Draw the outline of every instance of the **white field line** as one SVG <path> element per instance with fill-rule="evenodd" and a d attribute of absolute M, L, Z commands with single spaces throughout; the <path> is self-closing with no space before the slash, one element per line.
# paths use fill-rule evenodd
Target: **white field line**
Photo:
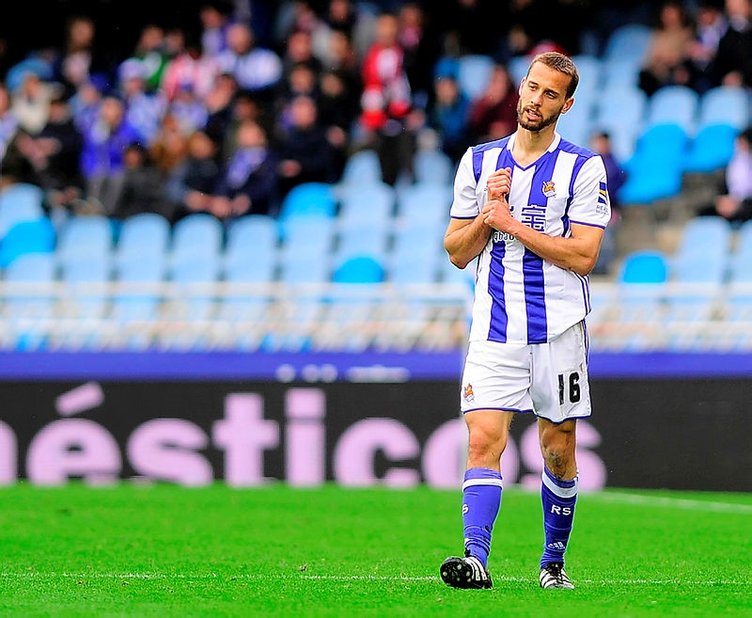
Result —
<path fill-rule="evenodd" d="M 58 573 L 50 572 L 1 572 L 0 579 L 35 580 L 69 579 L 84 580 L 169 580 L 266 581 L 307 581 L 360 582 L 433 582 L 440 583 L 440 578 L 436 576 L 380 575 L 317 575 L 301 573 L 284 575 L 254 574 L 221 575 L 214 573 L 205 573 L 189 574 L 181 573 L 171 574 L 167 573 L 127 572 Z M 672 578 L 660 579 L 636 579 L 577 579 L 576 582 L 584 585 L 606 587 L 622 585 L 635 586 L 702 586 L 749 585 L 749 580 L 727 579 L 692 579 Z M 500 576 L 494 574 L 494 581 L 509 583 L 537 583 L 537 577 Z"/>
<path fill-rule="evenodd" d="M 607 491 L 603 492 L 588 493 L 583 499 L 588 500 L 645 506 L 674 508 L 684 510 L 748 514 L 752 514 L 752 505 L 724 502 L 707 501 L 658 496 L 648 496 L 635 494 Z"/>

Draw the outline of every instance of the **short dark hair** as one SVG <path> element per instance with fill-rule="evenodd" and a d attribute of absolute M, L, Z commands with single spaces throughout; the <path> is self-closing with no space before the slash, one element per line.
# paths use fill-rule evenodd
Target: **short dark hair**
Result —
<path fill-rule="evenodd" d="M 566 92 L 566 98 L 569 99 L 574 95 L 579 82 L 579 74 L 575 64 L 568 56 L 562 53 L 554 51 L 549 51 L 540 53 L 533 58 L 528 69 L 528 73 L 534 64 L 539 62 L 550 68 L 569 76 L 571 80 Z"/>

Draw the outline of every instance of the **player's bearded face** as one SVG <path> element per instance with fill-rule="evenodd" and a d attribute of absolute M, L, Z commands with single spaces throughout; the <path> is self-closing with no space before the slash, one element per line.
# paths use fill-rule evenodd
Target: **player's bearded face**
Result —
<path fill-rule="evenodd" d="M 547 117 L 540 107 L 529 104 L 525 104 L 521 96 L 517 105 L 517 118 L 519 125 L 523 128 L 532 132 L 538 132 L 555 123 L 561 114 L 561 108 L 552 113 Z M 528 119 L 525 112 L 530 112 L 536 115 L 536 119 L 532 120 Z"/>

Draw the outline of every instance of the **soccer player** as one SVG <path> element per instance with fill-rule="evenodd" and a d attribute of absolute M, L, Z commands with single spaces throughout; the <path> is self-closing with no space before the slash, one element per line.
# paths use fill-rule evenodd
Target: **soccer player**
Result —
<path fill-rule="evenodd" d="M 541 491 L 545 542 L 540 562 L 539 584 L 543 588 L 575 588 L 564 569 L 564 557 L 572 528 L 578 485 L 575 445 L 576 421 L 591 415 L 588 368 L 588 347 L 585 319 L 590 309 L 588 276 L 596 262 L 610 213 L 605 167 L 599 155 L 565 140 L 556 132 L 557 118 L 571 109 L 580 76 L 572 59 L 558 52 L 544 52 L 534 57 L 519 87 L 517 131 L 506 137 L 471 147 L 462 156 L 455 178 L 453 200 L 444 245 L 452 263 L 462 269 L 478 257 L 470 334 L 461 385 L 460 405 L 469 433 L 467 463 L 463 485 L 464 556 L 446 558 L 439 570 L 444 583 L 457 588 L 490 588 L 493 584 L 487 568 L 494 524 L 501 506 L 502 482 L 500 459 L 506 445 L 509 427 L 515 413 L 533 412 L 537 418 L 543 465 Z"/>

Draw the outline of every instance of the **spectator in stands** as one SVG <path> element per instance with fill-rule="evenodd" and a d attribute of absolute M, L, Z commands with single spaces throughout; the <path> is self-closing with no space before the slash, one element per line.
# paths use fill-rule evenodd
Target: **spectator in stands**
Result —
<path fill-rule="evenodd" d="M 306 96 L 299 96 L 290 103 L 289 124 L 276 126 L 280 162 L 278 167 L 280 199 L 283 199 L 292 188 L 306 182 L 316 182 L 329 183 L 335 181 L 337 172 L 332 150 L 325 128 L 319 123 L 318 109 L 314 100 Z"/>
<path fill-rule="evenodd" d="M 437 29 L 445 34 L 446 42 L 457 55 L 474 54 L 493 55 L 498 52 L 500 30 L 499 24 L 508 24 L 505 7 L 506 3 L 490 2 L 482 0 L 450 0 L 434 17 L 437 21 Z M 498 18 L 501 9 L 502 17 Z"/>
<path fill-rule="evenodd" d="M 319 73 L 312 68 L 308 63 L 302 62 L 292 67 L 280 85 L 278 93 L 275 97 L 273 108 L 277 123 L 288 124 L 289 107 L 292 101 L 299 96 L 307 96 L 319 101 Z"/>
<path fill-rule="evenodd" d="M 147 93 L 154 93 L 159 89 L 165 69 L 171 58 L 166 49 L 165 32 L 161 26 L 153 23 L 147 23 L 142 29 L 131 59 L 139 61 L 142 65 L 142 77 L 144 81 L 144 88 Z"/>
<path fill-rule="evenodd" d="M 752 0 L 726 0 L 725 7 L 729 26 L 719 41 L 718 48 L 711 69 L 717 83 L 729 86 L 744 86 L 752 89 L 752 33 Z"/>
<path fill-rule="evenodd" d="M 285 52 L 282 58 L 282 81 L 289 81 L 290 73 L 300 66 L 301 64 L 307 66 L 316 79 L 323 68 L 322 60 L 314 54 L 313 43 L 313 36 L 311 32 L 306 30 L 295 30 L 289 34 L 286 43 Z"/>
<path fill-rule="evenodd" d="M 73 15 L 67 21 L 65 27 L 65 44 L 56 69 L 56 79 L 64 88 L 64 96 L 69 97 L 73 95 L 81 85 L 90 80 L 92 72 L 98 68 L 102 71 L 103 67 L 97 67 L 97 59 L 94 48 L 94 42 L 96 31 L 96 25 L 93 19 L 86 15 Z"/>
<path fill-rule="evenodd" d="M 77 201 L 81 199 L 84 191 L 84 180 L 80 166 L 80 160 L 83 147 L 83 139 L 81 133 L 74 123 L 67 99 L 62 96 L 51 100 L 48 122 L 36 136 L 25 133 L 18 134 L 17 145 L 19 150 L 29 161 L 36 171 L 38 182 L 45 191 L 48 204 L 51 208 L 72 209 Z"/>
<path fill-rule="evenodd" d="M 324 15 L 324 21 L 330 30 L 340 32 L 346 36 L 349 40 L 353 41 L 356 35 L 356 30 L 359 20 L 357 9 L 353 4 L 351 0 L 330 0 Z"/>
<path fill-rule="evenodd" d="M 162 119 L 159 131 L 148 147 L 150 158 L 159 171 L 165 176 L 169 176 L 172 172 L 187 156 L 189 135 L 203 126 L 193 128 L 181 125 L 180 120 L 174 113 L 168 112 Z"/>
<path fill-rule="evenodd" d="M 334 70 L 325 70 L 320 77 L 319 86 L 320 95 L 318 100 L 319 116 L 319 122 L 325 129 L 328 141 L 332 147 L 333 154 L 334 180 L 339 180 L 343 172 L 352 143 L 351 139 L 352 129 L 358 115 L 358 92 L 352 90 L 346 79 L 340 71 Z"/>
<path fill-rule="evenodd" d="M 183 88 L 189 87 L 200 101 L 204 101 L 211 91 L 220 69 L 211 54 L 204 54 L 199 43 L 193 43 L 189 42 L 183 50 L 171 59 L 164 71 L 161 88 L 168 100 L 171 101 L 175 99 Z"/>
<path fill-rule="evenodd" d="M 611 217 L 605 231 L 598 259 L 593 270 L 593 274 L 608 274 L 610 268 L 618 253 L 617 241 L 619 224 L 621 220 L 621 203 L 619 199 L 619 191 L 626 181 L 627 172 L 618 161 L 613 152 L 610 134 L 605 131 L 597 131 L 591 137 L 590 146 L 593 151 L 601 155 L 606 171 L 608 193 L 611 206 Z"/>
<path fill-rule="evenodd" d="M 121 188 L 113 209 L 111 216 L 117 219 L 125 219 L 139 213 L 153 212 L 169 218 L 172 213 L 166 193 L 163 187 L 163 176 L 153 162 L 147 149 L 141 143 L 132 143 L 126 147 L 123 157 L 123 164 L 124 168 Z"/>
<path fill-rule="evenodd" d="M 358 100 L 362 88 L 359 61 L 352 43 L 345 33 L 337 30 L 332 30 L 327 39 L 327 50 L 324 60 L 324 69 L 332 71 L 336 71 L 343 79 L 349 92 Z"/>
<path fill-rule="evenodd" d="M 471 99 L 460 89 L 456 72 L 448 70 L 437 74 L 434 80 L 434 88 L 433 101 L 429 110 L 428 125 L 438 133 L 440 148 L 457 164 L 467 148 L 472 144 L 473 140 L 468 121 L 470 115 Z"/>
<path fill-rule="evenodd" d="M 83 131 L 84 143 L 81 160 L 82 170 L 86 183 L 86 196 L 89 207 L 92 211 L 107 214 L 113 213 L 122 189 L 125 171 L 124 154 L 127 147 L 143 140 L 137 129 L 126 120 L 125 113 L 125 105 L 119 97 L 109 93 L 101 102 L 96 120 Z"/>
<path fill-rule="evenodd" d="M 722 0 L 701 0 L 697 6 L 694 20 L 695 28 L 694 38 L 689 47 L 690 64 L 692 76 L 692 86 L 700 95 L 716 84 L 711 71 L 721 38 L 728 28 L 728 22 L 723 10 Z"/>
<path fill-rule="evenodd" d="M 189 214 L 196 212 L 205 212 L 209 210 L 211 199 L 220 180 L 221 170 L 218 160 L 219 145 L 204 131 L 198 130 L 188 137 L 187 146 L 187 156 L 175 166 L 167 176 L 166 192 L 173 205 L 173 211 L 172 218 L 173 222 Z"/>
<path fill-rule="evenodd" d="M 42 79 L 35 71 L 29 71 L 24 74 L 18 88 L 11 93 L 11 106 L 15 117 L 18 121 L 20 128 L 32 135 L 37 134 L 46 124 L 48 120 L 50 104 L 53 99 L 60 95 L 62 90 L 60 86 Z"/>
<path fill-rule="evenodd" d="M 422 117 L 414 115 L 411 88 L 403 65 L 404 53 L 397 40 L 399 24 L 395 14 L 383 13 L 378 17 L 374 42 L 369 48 L 362 62 L 362 73 L 363 90 L 361 100 L 360 127 L 362 131 L 359 141 L 365 146 L 374 148 L 379 156 L 383 181 L 393 186 L 402 174 L 406 175 L 411 181 L 414 177 L 412 163 L 416 147 L 416 133 L 423 121 Z"/>
<path fill-rule="evenodd" d="M 15 114 L 11 108 L 11 99 L 10 94 L 4 83 L 0 82 L 0 160 L 2 159 L 9 145 L 18 131 L 19 126 L 19 122 Z"/>
<path fill-rule="evenodd" d="M 228 31 L 232 21 L 232 3 L 224 0 L 208 0 L 199 7 L 199 18 L 201 26 L 201 47 L 205 55 L 210 58 L 215 58 L 221 53 L 228 49 Z"/>
<path fill-rule="evenodd" d="M 209 92 L 204 99 L 207 110 L 207 120 L 204 128 L 211 138 L 219 144 L 223 141 L 228 126 L 232 119 L 234 102 L 239 92 L 237 82 L 230 73 L 219 73 L 215 79 Z"/>
<path fill-rule="evenodd" d="M 517 88 L 506 66 L 502 64 L 496 64 L 494 67 L 484 92 L 471 103 L 469 114 L 469 125 L 472 133 L 471 140 L 475 142 L 485 142 L 511 134 L 516 129 L 518 93 Z"/>
<path fill-rule="evenodd" d="M 247 214 L 276 214 L 278 194 L 278 155 L 269 145 L 268 137 L 262 125 L 250 118 L 242 122 L 237 130 L 237 147 L 230 159 L 224 167 L 209 203 L 209 211 L 222 220 Z"/>
<path fill-rule="evenodd" d="M 220 71 L 232 74 L 241 89 L 251 92 L 261 101 L 267 105 L 271 103 L 275 89 L 279 83 L 282 76 L 282 61 L 278 54 L 270 49 L 260 47 L 255 44 L 253 31 L 250 26 L 244 23 L 234 23 L 228 27 L 227 38 L 228 48 L 216 57 Z"/>
<path fill-rule="evenodd" d="M 650 43 L 639 73 L 639 86 L 649 97 L 661 87 L 668 85 L 691 85 L 692 77 L 690 61 L 690 48 L 694 38 L 694 32 L 690 16 L 680 0 L 666 0 L 658 7 L 658 25 L 653 28 Z"/>
<path fill-rule="evenodd" d="M 194 90 L 192 84 L 185 83 L 180 85 L 172 100 L 167 105 L 166 113 L 163 117 L 168 114 L 172 116 L 177 120 L 179 128 L 184 135 L 188 135 L 197 129 L 205 127 L 208 118 L 207 107 Z"/>
<path fill-rule="evenodd" d="M 142 141 L 146 144 L 151 144 L 156 137 L 162 119 L 167 108 L 167 101 L 162 92 L 148 89 L 147 84 L 147 76 L 150 71 L 143 61 L 133 58 L 129 58 L 119 65 L 118 72 L 118 92 L 122 98 L 125 108 L 126 119 L 139 133 Z"/>
<path fill-rule="evenodd" d="M 411 89 L 414 106 L 426 109 L 433 90 L 432 78 L 434 66 L 441 50 L 437 43 L 437 38 L 429 26 L 430 22 L 427 18 L 423 8 L 418 2 L 409 1 L 402 4 L 397 13 L 399 24 L 397 39 L 399 44 L 403 51 L 403 65 Z"/>
<path fill-rule="evenodd" d="M 238 128 L 248 119 L 263 125 L 268 136 L 270 126 L 265 109 L 255 94 L 247 91 L 242 91 L 237 93 L 230 106 L 230 114 L 219 135 L 220 152 L 219 156 L 220 160 L 228 160 L 233 154 L 237 146 Z"/>
<path fill-rule="evenodd" d="M 724 172 L 724 181 L 719 194 L 715 199 L 713 204 L 700 209 L 697 215 L 704 216 L 720 216 L 734 223 L 741 223 L 752 219 L 752 125 L 739 133 L 735 141 L 734 153 Z"/>

